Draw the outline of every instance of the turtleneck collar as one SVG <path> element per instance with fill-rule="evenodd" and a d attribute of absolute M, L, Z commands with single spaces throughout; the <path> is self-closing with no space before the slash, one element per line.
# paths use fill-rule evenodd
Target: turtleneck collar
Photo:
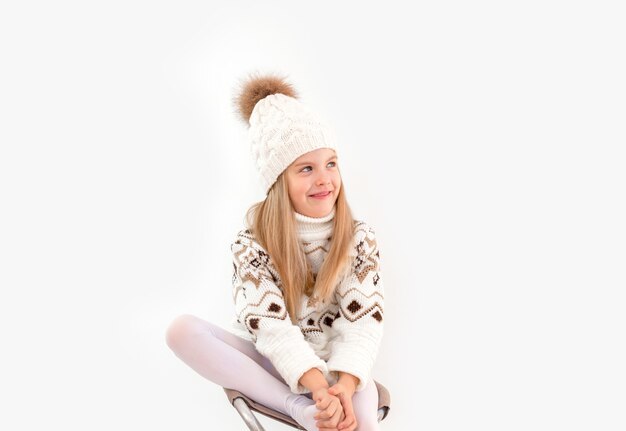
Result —
<path fill-rule="evenodd" d="M 295 217 L 297 225 L 297 230 L 299 238 L 303 241 L 311 242 L 312 241 L 326 239 L 332 235 L 335 212 L 335 207 L 333 207 L 332 211 L 326 216 L 318 218 L 309 217 L 296 212 L 295 213 Z"/>

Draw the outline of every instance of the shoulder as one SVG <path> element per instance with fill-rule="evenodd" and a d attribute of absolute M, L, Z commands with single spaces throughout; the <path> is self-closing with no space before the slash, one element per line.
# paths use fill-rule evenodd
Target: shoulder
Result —
<path fill-rule="evenodd" d="M 376 234 L 375 229 L 368 223 L 362 220 L 354 220 L 354 227 L 353 246 L 351 254 L 354 256 L 364 254 L 368 254 L 372 251 L 377 249 Z"/>
<path fill-rule="evenodd" d="M 371 240 L 375 240 L 376 234 L 374 227 L 368 223 L 362 220 L 354 220 L 354 242 L 358 244 L 358 243 L 367 239 Z"/>
<path fill-rule="evenodd" d="M 258 241 L 249 228 L 245 228 L 238 231 L 231 243 L 230 247 L 232 252 L 237 259 L 240 260 L 244 259 L 253 262 L 257 267 L 260 262 L 266 265 L 270 265 L 270 258 L 268 253 L 262 245 Z"/>
<path fill-rule="evenodd" d="M 256 250 L 264 250 L 263 248 L 252 233 L 250 229 L 245 228 L 238 231 L 235 236 L 231 243 L 231 249 L 239 248 L 250 247 Z"/>
<path fill-rule="evenodd" d="M 252 245 L 256 240 L 252 234 L 250 229 L 245 228 L 240 230 L 235 234 L 234 238 L 231 243 L 231 248 L 235 245 Z"/>
<path fill-rule="evenodd" d="M 231 244 L 232 257 L 235 268 L 243 274 L 253 274 L 252 279 L 257 281 L 262 278 L 266 278 L 278 283 L 279 278 L 271 260 L 269 255 L 256 239 L 249 229 L 241 229 L 236 235 Z"/>

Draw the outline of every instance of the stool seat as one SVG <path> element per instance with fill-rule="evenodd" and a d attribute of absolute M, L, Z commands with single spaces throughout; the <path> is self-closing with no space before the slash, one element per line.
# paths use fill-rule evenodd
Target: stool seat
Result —
<path fill-rule="evenodd" d="M 258 403 L 237 390 L 227 388 L 223 388 L 230 402 L 236 409 L 250 430 L 255 431 L 265 431 L 252 412 L 254 411 L 272 419 L 300 430 L 304 430 L 294 419 L 289 416 Z M 388 390 L 380 383 L 375 381 L 379 396 L 378 411 L 378 420 L 379 422 L 386 418 L 390 409 L 390 396 Z"/>

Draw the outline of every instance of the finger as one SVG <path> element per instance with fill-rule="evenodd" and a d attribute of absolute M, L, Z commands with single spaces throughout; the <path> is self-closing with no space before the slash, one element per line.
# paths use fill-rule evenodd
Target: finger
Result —
<path fill-rule="evenodd" d="M 344 405 L 344 410 L 346 411 L 346 415 L 350 415 L 354 417 L 355 416 L 354 413 L 353 406 L 351 398 L 350 400 L 345 400 Z"/>
<path fill-rule="evenodd" d="M 314 415 L 314 419 L 317 420 L 324 420 L 327 418 L 326 415 L 325 410 L 318 410 L 316 414 Z"/>
<path fill-rule="evenodd" d="M 344 394 L 343 391 L 339 390 L 336 390 L 332 392 L 329 391 L 330 394 L 336 397 L 341 399 L 342 398 Z"/>
<path fill-rule="evenodd" d="M 344 416 L 342 420 L 338 425 L 338 427 L 341 426 L 346 426 L 352 422 L 354 418 L 354 414 L 352 408 L 351 402 L 347 402 L 346 400 L 342 401 L 342 408 Z"/>
<path fill-rule="evenodd" d="M 337 429 L 343 431 L 351 431 L 355 429 L 356 427 L 356 420 L 349 420 L 344 422 L 337 425 Z"/>
<path fill-rule="evenodd" d="M 333 409 L 333 406 L 329 406 L 326 410 L 322 410 L 317 412 L 314 416 L 314 419 L 319 420 L 323 420 L 331 418 L 335 413 L 337 409 Z"/>
<path fill-rule="evenodd" d="M 334 428 L 336 429 L 340 418 L 339 414 L 331 416 L 329 419 L 324 419 L 316 421 L 316 426 L 319 428 L 327 427 Z"/>
<path fill-rule="evenodd" d="M 331 419 L 331 421 L 335 424 L 333 425 L 338 431 L 339 423 L 341 423 L 345 418 L 345 416 L 342 411 L 341 413 L 340 413 L 336 416 Z"/>
<path fill-rule="evenodd" d="M 334 426 L 337 427 L 338 425 L 342 420 L 345 416 L 343 410 L 344 409 L 338 409 L 332 417 L 331 420 Z"/>
<path fill-rule="evenodd" d="M 316 401 L 316 406 L 318 410 L 325 410 L 328 406 L 332 400 L 328 398 L 324 398 L 317 402 Z"/>
<path fill-rule="evenodd" d="M 343 414 L 343 410 L 340 408 L 336 408 L 336 410 L 329 415 L 327 419 L 319 420 L 316 424 L 318 428 L 327 427 L 331 427 L 336 428 L 338 424 L 342 418 Z M 326 413 L 330 413 L 330 410 L 326 410 Z"/>
<path fill-rule="evenodd" d="M 354 431 L 356 428 L 356 423 L 351 423 L 353 424 L 346 428 L 337 428 L 337 431 Z"/>
<path fill-rule="evenodd" d="M 343 389 L 339 387 L 332 387 L 328 389 L 328 393 L 332 394 L 330 395 L 338 396 L 343 393 L 344 389 Z"/>
<path fill-rule="evenodd" d="M 337 425 L 332 423 L 333 422 L 324 421 L 326 422 L 316 422 L 316 428 L 321 429 L 319 430 L 326 429 L 330 429 L 337 430 Z"/>
<path fill-rule="evenodd" d="M 346 402 L 344 406 L 344 410 L 346 415 L 346 420 L 356 421 L 356 418 L 353 410 L 353 406 L 351 400 L 349 401 L 351 402 Z"/>
<path fill-rule="evenodd" d="M 327 408 L 323 410 L 319 410 L 314 416 L 314 419 L 322 421 L 330 418 L 334 416 L 338 411 L 341 412 L 342 410 L 341 406 L 339 402 L 330 402 Z"/>
<path fill-rule="evenodd" d="M 338 424 L 338 428 L 341 429 L 346 428 L 353 424 L 355 422 L 356 422 L 355 416 L 350 414 L 347 414 L 344 420 Z"/>
<path fill-rule="evenodd" d="M 318 412 L 314 415 L 314 419 L 318 420 L 319 419 L 326 419 L 332 416 L 329 412 L 327 408 L 326 410 L 318 410 Z"/>

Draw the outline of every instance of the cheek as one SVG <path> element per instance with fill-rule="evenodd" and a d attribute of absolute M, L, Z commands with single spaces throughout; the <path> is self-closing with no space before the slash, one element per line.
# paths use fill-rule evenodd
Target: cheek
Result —
<path fill-rule="evenodd" d="M 293 197 L 297 199 L 303 199 L 303 196 L 307 194 L 308 188 L 307 184 L 303 182 L 299 182 L 295 184 L 294 183 L 293 192 Z"/>

